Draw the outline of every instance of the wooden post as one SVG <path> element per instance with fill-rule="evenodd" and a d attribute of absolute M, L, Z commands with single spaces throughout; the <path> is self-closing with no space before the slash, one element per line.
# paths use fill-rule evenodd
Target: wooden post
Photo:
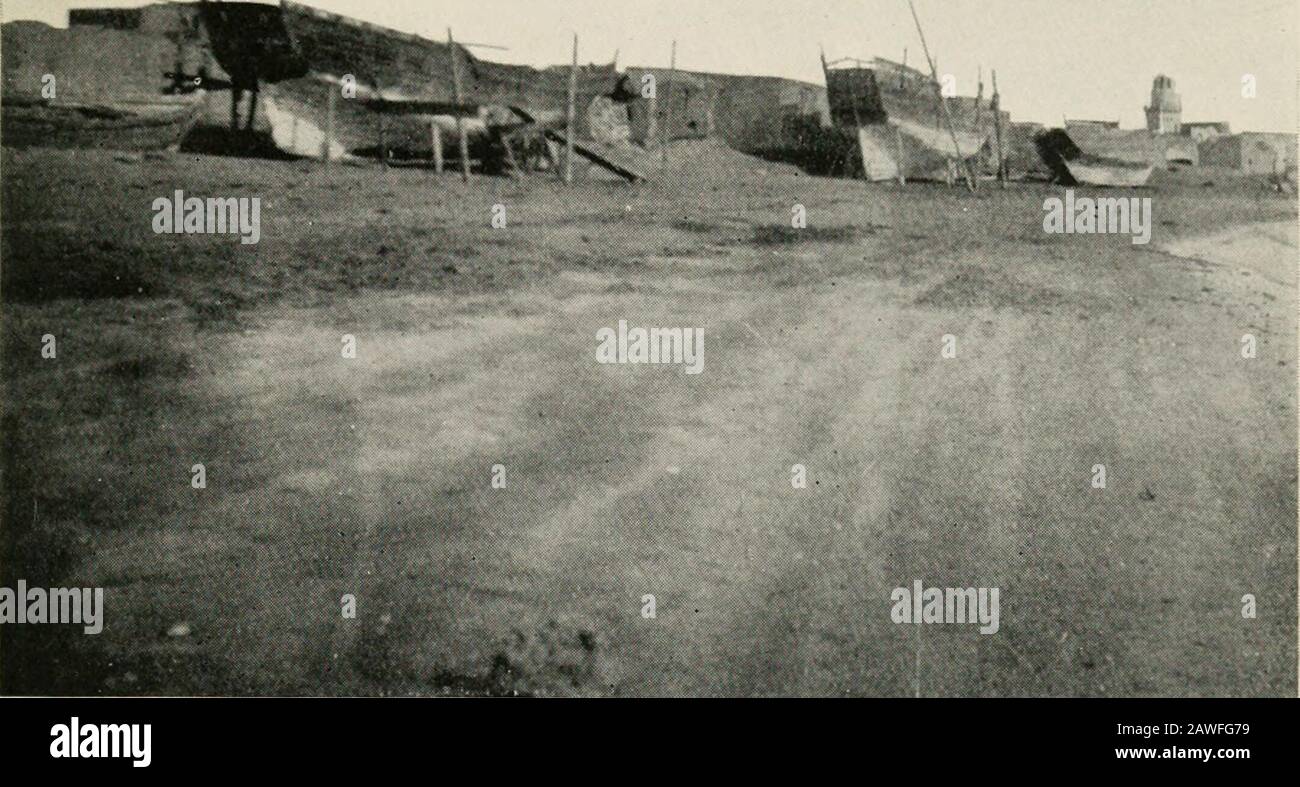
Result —
<path fill-rule="evenodd" d="M 942 95 L 942 86 L 938 83 L 937 68 L 937 58 L 931 68 L 934 73 L 933 81 L 940 98 L 940 104 L 946 106 L 946 101 Z M 939 129 L 943 127 L 943 106 L 935 106 L 934 129 Z"/>
<path fill-rule="evenodd" d="M 379 112 L 378 122 L 379 156 L 381 165 L 386 169 L 388 166 L 388 160 L 386 140 L 386 116 L 382 110 Z"/>
<path fill-rule="evenodd" d="M 510 134 L 502 134 L 501 141 L 509 177 L 513 179 L 519 179 L 521 171 L 518 161 L 514 153 Z"/>
<path fill-rule="evenodd" d="M 252 132 L 256 116 L 259 91 L 256 87 L 250 93 L 249 107 L 245 125 L 245 131 Z"/>
<path fill-rule="evenodd" d="M 906 179 L 905 174 L 906 168 L 906 162 L 904 148 L 901 134 L 901 130 L 898 126 L 894 126 L 895 134 L 898 175 L 898 181 L 899 185 L 906 185 Z"/>
<path fill-rule="evenodd" d="M 829 68 L 825 56 L 824 47 L 820 47 L 819 55 L 825 83 L 827 88 L 828 107 L 830 103 L 830 80 L 831 82 Z"/>
<path fill-rule="evenodd" d="M 563 179 L 566 184 L 571 184 L 573 176 L 574 141 L 576 131 L 576 102 L 578 58 L 578 37 L 575 32 L 573 40 L 573 47 L 567 97 L 565 155 L 563 175 Z"/>
<path fill-rule="evenodd" d="M 658 119 L 658 90 L 657 77 L 652 73 L 650 74 L 655 81 L 653 82 L 654 88 L 648 101 L 648 114 L 646 130 L 646 135 L 644 141 L 647 148 L 650 148 L 653 143 L 659 138 Z"/>
<path fill-rule="evenodd" d="M 942 93 L 936 66 L 931 56 L 912 0 L 908 0 L 910 10 L 914 19 L 927 61 L 930 66 L 935 93 L 943 113 L 944 120 L 947 124 L 959 165 L 966 165 L 965 160 L 962 155 L 950 112 Z M 973 192 L 976 191 L 975 180 L 968 166 L 962 166 L 969 190 Z"/>
<path fill-rule="evenodd" d="M 993 93 L 991 101 L 991 108 L 994 116 L 995 130 L 995 140 L 997 147 L 997 178 L 1001 187 L 1006 188 L 1006 171 L 1004 155 L 1002 125 L 1000 113 L 1000 96 L 997 85 L 996 73 L 995 69 L 992 73 L 992 81 Z"/>
<path fill-rule="evenodd" d="M 322 159 L 327 166 L 330 162 L 333 143 L 336 106 L 336 86 L 332 84 L 328 87 L 327 109 L 325 131 L 322 146 Z"/>
<path fill-rule="evenodd" d="M 662 160 L 666 165 L 668 157 L 668 145 L 671 141 L 674 98 L 673 98 L 676 70 L 676 57 L 677 43 L 674 39 L 672 43 L 667 98 L 664 123 L 661 132 L 661 150 Z"/>
<path fill-rule="evenodd" d="M 463 101 L 458 58 L 451 28 L 448 26 L 448 44 L 450 52 L 453 80 L 454 99 L 456 106 L 456 118 L 459 153 L 461 164 L 462 181 L 468 182 L 470 175 L 470 165 L 467 140 L 462 107 Z"/>
<path fill-rule="evenodd" d="M 441 174 L 444 170 L 444 159 L 441 130 L 436 119 L 431 118 L 431 133 L 432 153 L 435 172 Z"/>

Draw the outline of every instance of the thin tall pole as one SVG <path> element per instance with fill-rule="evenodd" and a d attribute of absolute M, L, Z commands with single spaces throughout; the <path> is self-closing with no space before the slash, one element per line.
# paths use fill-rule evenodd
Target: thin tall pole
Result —
<path fill-rule="evenodd" d="M 830 105 L 831 81 L 830 70 L 825 56 L 824 47 L 819 46 L 819 53 L 824 79 L 827 89 L 828 106 Z M 834 122 L 834 118 L 832 118 L 832 123 Z"/>
<path fill-rule="evenodd" d="M 566 121 L 565 159 L 564 166 L 563 179 L 566 184 L 571 184 L 573 177 L 574 139 L 576 132 L 576 107 L 578 56 L 578 37 L 575 32 L 573 39 L 572 57 L 568 85 Z"/>
<path fill-rule="evenodd" d="M 943 111 L 943 116 L 948 128 L 959 164 L 964 170 L 968 187 L 973 193 L 976 189 L 975 181 L 970 169 L 962 155 L 949 109 L 942 94 L 936 66 L 931 55 L 912 0 L 908 0 L 909 7 L 918 31 L 926 58 L 931 70 L 933 84 L 936 96 Z"/>
<path fill-rule="evenodd" d="M 667 100 L 665 112 L 665 120 L 661 134 L 661 149 L 662 161 L 666 164 L 668 157 L 668 145 L 671 140 L 671 130 L 673 115 L 674 98 L 673 97 L 676 73 L 676 61 L 677 41 L 672 42 Z"/>
<path fill-rule="evenodd" d="M 431 142 L 434 167 L 436 173 L 442 173 L 444 170 L 444 158 L 441 129 L 436 119 L 430 119 L 431 133 Z"/>
<path fill-rule="evenodd" d="M 331 83 L 328 89 L 327 108 L 326 125 L 321 155 L 324 163 L 329 165 L 333 145 L 336 108 L 336 92 L 339 88 Z"/>
<path fill-rule="evenodd" d="M 894 126 L 897 162 L 897 178 L 899 185 L 906 185 L 906 163 L 905 152 L 900 127 Z"/>
<path fill-rule="evenodd" d="M 645 138 L 644 142 L 647 148 L 651 147 L 659 137 L 658 108 L 658 92 L 657 75 L 651 71 L 650 75 L 654 81 L 650 96 L 648 100 L 648 114 Z"/>
<path fill-rule="evenodd" d="M 470 175 L 470 166 L 466 133 L 463 116 L 463 100 L 459 64 L 451 27 L 447 27 L 448 39 L 453 77 L 453 85 L 459 150 L 462 178 L 464 182 L 468 182 Z"/>
<path fill-rule="evenodd" d="M 996 70 L 992 74 L 992 81 L 993 93 L 991 101 L 991 108 L 994 116 L 995 128 L 995 139 L 997 146 L 997 178 L 1001 187 L 1005 189 L 1006 181 L 1006 169 L 1004 156 L 1002 127 L 1000 105 L 1000 96 L 997 85 Z"/>

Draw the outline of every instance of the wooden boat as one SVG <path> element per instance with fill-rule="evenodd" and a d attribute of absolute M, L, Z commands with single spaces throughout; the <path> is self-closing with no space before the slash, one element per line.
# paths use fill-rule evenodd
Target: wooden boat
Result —
<path fill-rule="evenodd" d="M 1141 187 L 1148 182 L 1155 169 L 1152 150 L 1142 132 L 1109 132 L 1104 135 L 1090 130 L 1069 132 L 1063 129 L 1052 129 L 1036 135 L 1034 142 L 1043 161 L 1051 171 L 1057 181 L 1066 185 L 1088 185 L 1106 187 Z"/>
<path fill-rule="evenodd" d="M 1155 169 L 1154 165 L 1143 166 L 1122 162 L 1106 162 L 1102 160 L 1093 160 L 1077 159 L 1063 162 L 1075 184 L 1081 184 L 1106 187 L 1143 187 L 1149 180 Z"/>
<path fill-rule="evenodd" d="M 265 10 L 245 11 L 230 3 L 205 3 L 206 23 L 218 61 L 241 84 L 258 91 L 260 108 L 276 145 L 285 152 L 310 157 L 321 156 L 328 135 L 330 158 L 375 154 L 381 142 L 386 149 L 422 157 L 432 154 L 432 126 L 454 135 L 458 118 L 475 145 L 527 124 L 554 130 L 563 127 L 569 69 L 535 69 L 480 60 L 461 44 L 454 47 L 461 81 L 459 102 L 454 84 L 451 45 L 284 0 L 270 17 Z M 597 97 L 611 95 L 619 81 L 613 65 L 581 67 L 578 81 L 579 139 L 591 139 L 585 112 Z M 250 52 L 248 41 L 264 42 L 264 48 Z M 266 34 L 248 35 L 251 24 Z M 345 97 L 341 88 L 346 83 L 354 89 Z"/>
<path fill-rule="evenodd" d="M 90 148 L 135 151 L 175 149 L 201 116 L 204 108 L 202 91 L 182 96 L 163 96 L 115 101 L 96 104 L 52 101 L 5 94 L 0 107 L 0 144 L 11 147 Z"/>
<path fill-rule="evenodd" d="M 962 161 L 979 169 L 996 161 L 992 139 L 996 119 L 991 104 L 981 97 L 945 97 L 946 115 L 936 99 L 934 86 L 929 77 L 916 70 L 879 57 L 867 62 L 851 59 L 831 64 L 823 62 L 832 120 L 839 127 L 856 129 L 866 178 L 873 181 L 895 180 L 900 174 L 910 179 L 950 179 L 960 174 Z M 1000 111 L 1004 126 L 1009 126 L 1009 114 Z M 953 126 L 950 132 L 946 124 L 950 118 Z"/>
<path fill-rule="evenodd" d="M 865 177 L 871 181 L 895 180 L 901 174 L 908 179 L 933 180 L 950 180 L 960 176 L 960 169 L 954 164 L 959 161 L 976 161 L 988 155 L 990 141 L 985 137 L 965 131 L 955 132 L 957 143 L 954 147 L 953 135 L 945 131 L 899 119 L 892 119 L 887 122 L 860 126 L 857 130 Z"/>

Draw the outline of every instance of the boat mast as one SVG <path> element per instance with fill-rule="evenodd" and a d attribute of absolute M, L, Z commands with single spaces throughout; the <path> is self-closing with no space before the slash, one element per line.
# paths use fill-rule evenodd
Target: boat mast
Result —
<path fill-rule="evenodd" d="M 959 164 L 964 170 L 968 187 L 971 192 L 976 192 L 975 181 L 970 168 L 962 155 L 950 112 L 942 93 L 936 67 L 932 58 L 912 0 L 908 0 L 908 4 L 915 22 L 927 61 L 931 69 L 932 79 L 936 97 L 943 112 L 943 116 L 948 128 Z"/>

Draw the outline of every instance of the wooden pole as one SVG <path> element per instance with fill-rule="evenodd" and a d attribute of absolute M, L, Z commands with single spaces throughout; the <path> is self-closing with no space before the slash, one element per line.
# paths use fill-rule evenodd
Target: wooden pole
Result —
<path fill-rule="evenodd" d="M 385 169 L 389 166 L 386 139 L 386 115 L 381 111 L 378 120 L 379 132 L 378 130 L 379 144 L 379 157 L 382 165 Z"/>
<path fill-rule="evenodd" d="M 662 161 L 666 164 L 668 157 L 668 145 L 671 140 L 671 130 L 673 114 L 674 100 L 673 96 L 676 71 L 676 59 L 677 41 L 672 42 L 667 99 L 664 124 L 661 133 L 661 151 Z"/>
<path fill-rule="evenodd" d="M 651 147 L 659 137 L 658 112 L 658 90 L 657 77 L 652 73 L 649 75 L 656 81 L 652 83 L 654 87 L 648 100 L 648 114 L 645 139 L 644 141 L 647 148 Z"/>
<path fill-rule="evenodd" d="M 901 130 L 898 126 L 894 126 L 895 134 L 897 162 L 897 172 L 899 185 L 906 185 L 906 180 L 905 174 L 906 170 L 906 162 Z"/>
<path fill-rule="evenodd" d="M 336 108 L 336 86 L 331 84 L 328 91 L 326 125 L 322 148 L 322 158 L 326 165 L 330 163 L 334 136 L 334 128 Z"/>
<path fill-rule="evenodd" d="M 1003 189 L 1006 185 L 1006 169 L 1004 156 L 1003 139 L 1000 105 L 1000 96 L 997 85 L 996 70 L 992 74 L 992 82 L 993 92 L 991 102 L 991 108 L 994 116 L 995 130 L 995 140 L 997 147 L 997 179 Z"/>
<path fill-rule="evenodd" d="M 447 30 L 453 78 L 454 99 L 456 106 L 456 119 L 461 173 L 463 182 L 468 182 L 470 177 L 470 165 L 465 125 L 462 114 L 463 99 L 458 58 L 455 44 L 451 29 L 449 26 Z"/>
<path fill-rule="evenodd" d="M 819 46 L 819 52 L 820 60 L 827 91 L 828 107 L 830 104 L 831 79 L 829 67 L 825 56 L 824 47 Z M 834 118 L 832 118 L 832 124 L 834 124 Z"/>
<path fill-rule="evenodd" d="M 976 191 L 975 180 L 962 155 L 949 109 L 942 93 L 936 66 L 931 56 L 912 0 L 908 0 L 909 7 L 918 31 L 927 61 L 930 66 L 935 93 L 943 112 L 943 116 L 948 128 L 959 164 L 965 173 L 967 184 L 970 191 Z"/>
<path fill-rule="evenodd" d="M 514 153 L 510 134 L 502 134 L 501 139 L 508 176 L 512 179 L 519 179 L 521 170 Z"/>
<path fill-rule="evenodd" d="M 431 135 L 432 153 L 435 172 L 441 174 L 444 170 L 444 158 L 441 129 L 436 120 L 431 117 Z"/>
<path fill-rule="evenodd" d="M 575 32 L 573 39 L 573 45 L 567 95 L 565 153 L 563 179 L 566 184 L 571 184 L 573 177 L 574 139 L 576 132 L 576 106 L 578 55 L 578 37 Z"/>
<path fill-rule="evenodd" d="M 249 107 L 247 115 L 244 130 L 250 132 L 253 130 L 256 116 L 258 99 L 259 93 L 259 89 L 255 87 L 250 93 Z"/>

